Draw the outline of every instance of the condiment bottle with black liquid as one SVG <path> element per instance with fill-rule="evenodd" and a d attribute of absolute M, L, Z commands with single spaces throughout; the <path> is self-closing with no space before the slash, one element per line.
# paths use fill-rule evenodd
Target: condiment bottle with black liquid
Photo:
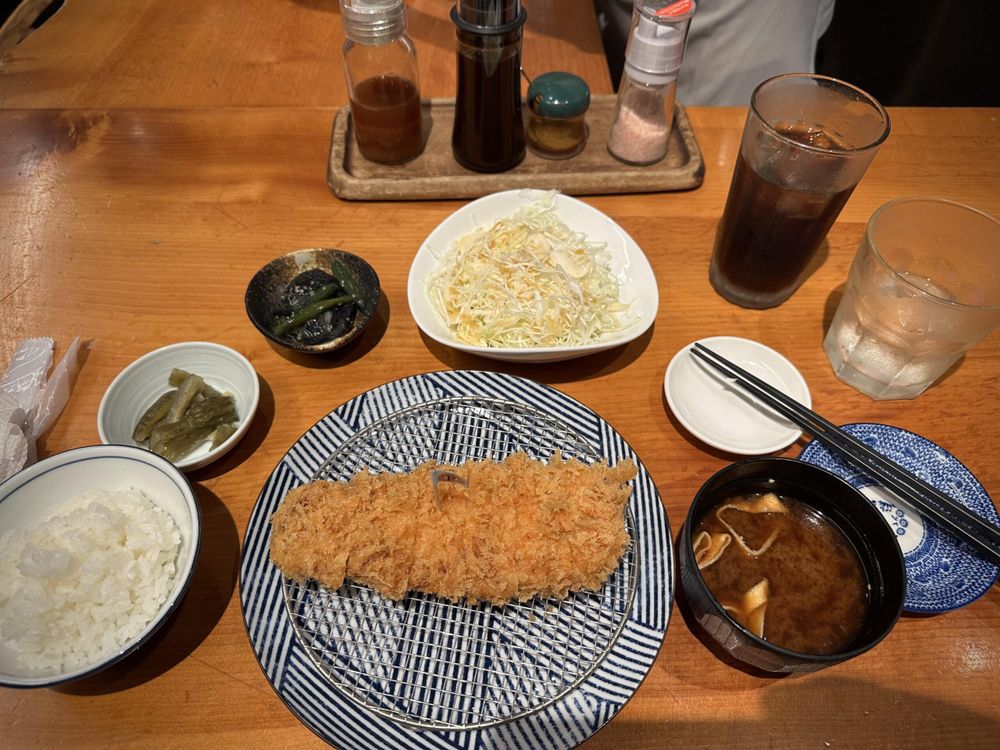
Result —
<path fill-rule="evenodd" d="M 420 154 L 424 146 L 418 74 L 415 47 L 406 32 L 405 0 L 340 0 L 341 16 L 346 39 L 342 49 L 355 137 L 361 154 L 371 161 L 384 164 L 397 164 L 407 162 Z"/>
<path fill-rule="evenodd" d="M 525 153 L 524 127 L 521 109 L 520 53 L 526 13 L 519 0 L 458 0 L 450 13 L 457 30 L 457 88 L 452 143 L 454 158 L 463 166 L 479 172 L 499 172 L 513 168 L 523 160 Z"/>

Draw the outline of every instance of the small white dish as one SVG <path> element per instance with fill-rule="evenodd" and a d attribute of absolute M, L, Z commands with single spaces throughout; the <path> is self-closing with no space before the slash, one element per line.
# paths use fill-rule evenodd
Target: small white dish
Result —
<path fill-rule="evenodd" d="M 174 465 L 187 472 L 202 467 L 227 454 L 246 433 L 258 406 L 260 389 L 258 377 L 253 367 L 243 355 L 228 347 L 210 342 L 183 342 L 166 346 L 148 353 L 127 366 L 112 382 L 105 392 L 98 410 L 97 424 L 101 442 L 108 444 L 136 445 L 131 435 L 138 420 L 160 395 L 170 389 L 168 377 L 172 369 L 177 368 L 200 375 L 208 385 L 233 396 L 239 421 L 236 432 L 214 450 L 207 441 Z"/>
<path fill-rule="evenodd" d="M 557 215 L 571 229 L 584 233 L 590 241 L 604 242 L 611 257 L 611 268 L 621 287 L 620 301 L 631 304 L 627 314 L 636 316 L 635 320 L 617 333 L 591 344 L 569 347 L 506 348 L 471 345 L 458 341 L 434 310 L 426 292 L 425 283 L 452 242 L 480 227 L 513 214 L 521 206 L 536 201 L 549 191 L 522 189 L 495 193 L 469 203 L 445 219 L 424 241 L 411 264 L 407 289 L 410 312 L 421 331 L 435 341 L 458 350 L 496 360 L 525 363 L 553 362 L 581 357 L 623 345 L 639 337 L 652 325 L 659 307 L 658 287 L 651 266 L 640 248 L 624 229 L 602 212 L 579 200 L 562 194 L 554 194 Z"/>
<path fill-rule="evenodd" d="M 74 497 L 99 489 L 111 491 L 128 486 L 144 491 L 156 504 L 170 514 L 177 525 L 181 538 L 172 590 L 143 631 L 116 651 L 67 671 L 32 669 L 25 667 L 8 647 L 0 643 L 0 685 L 23 688 L 46 687 L 86 677 L 115 663 L 141 646 L 164 622 L 180 603 L 189 585 L 198 556 L 201 536 L 201 515 L 193 490 L 184 475 L 165 459 L 138 447 L 119 445 L 96 445 L 73 449 L 49 457 L 22 470 L 0 485 L 0 536 L 13 529 L 31 529 L 50 518 L 59 506 Z"/>
<path fill-rule="evenodd" d="M 664 380 L 664 391 L 670 409 L 681 424 L 696 437 L 711 446 L 732 453 L 744 455 L 761 455 L 783 449 L 803 434 L 798 427 L 757 400 L 692 355 L 689 344 L 677 352 L 667 367 Z M 811 407 L 811 395 L 803 377 L 790 361 L 774 350 L 756 341 L 732 336 L 718 336 L 701 339 L 700 343 L 790 396 L 807 407 Z"/>

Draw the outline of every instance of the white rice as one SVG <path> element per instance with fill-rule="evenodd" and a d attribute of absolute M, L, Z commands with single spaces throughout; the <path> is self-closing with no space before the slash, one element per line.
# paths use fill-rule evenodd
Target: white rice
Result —
<path fill-rule="evenodd" d="M 123 487 L 115 491 L 92 491 L 76 497 L 59 506 L 51 518 L 31 530 L 10 530 L 0 540 L 0 638 L 26 668 L 68 671 L 93 663 L 116 652 L 143 631 L 172 591 L 181 536 L 174 519 L 139 489 Z"/>

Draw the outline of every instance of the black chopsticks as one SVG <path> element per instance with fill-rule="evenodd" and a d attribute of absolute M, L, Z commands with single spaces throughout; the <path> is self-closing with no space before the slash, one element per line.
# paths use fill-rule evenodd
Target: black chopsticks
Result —
<path fill-rule="evenodd" d="M 690 352 L 694 355 L 806 431 L 814 437 L 878 479 L 905 501 L 973 547 L 977 553 L 994 565 L 1000 565 L 1000 529 L 956 501 L 869 447 L 838 427 L 777 389 L 704 346 L 696 342 Z"/>

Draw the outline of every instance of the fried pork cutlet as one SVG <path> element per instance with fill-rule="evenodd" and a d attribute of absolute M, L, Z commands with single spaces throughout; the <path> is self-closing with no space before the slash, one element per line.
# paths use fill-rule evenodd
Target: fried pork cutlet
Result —
<path fill-rule="evenodd" d="M 623 510 L 632 491 L 626 483 L 636 476 L 636 464 L 627 459 L 612 467 L 602 463 L 587 465 L 575 459 L 565 460 L 558 451 L 547 463 L 532 460 L 520 452 L 501 462 L 469 462 L 459 466 L 441 466 L 428 461 L 406 475 L 358 473 L 348 482 L 315 481 L 291 490 L 272 517 L 271 559 L 285 576 L 301 581 L 312 579 L 335 591 L 348 579 L 375 589 L 388 598 L 399 600 L 409 591 L 419 591 L 455 601 L 502 603 L 514 599 L 525 601 L 536 595 L 562 598 L 571 590 L 598 590 L 615 569 L 629 542 Z M 436 494 L 432 480 L 434 470 L 454 472 L 468 483 L 438 482 Z"/>

